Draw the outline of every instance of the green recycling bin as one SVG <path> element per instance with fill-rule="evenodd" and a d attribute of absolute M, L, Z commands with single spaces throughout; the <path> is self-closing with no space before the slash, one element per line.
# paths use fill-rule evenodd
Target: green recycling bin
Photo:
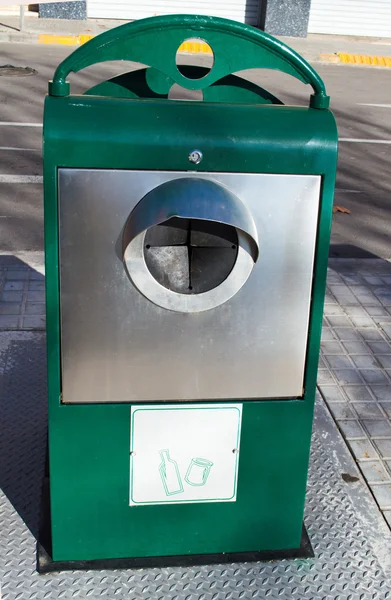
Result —
<path fill-rule="evenodd" d="M 337 157 L 337 130 L 322 80 L 307 62 L 283 43 L 251 27 L 220 18 L 176 15 L 135 21 L 106 32 L 76 50 L 59 65 L 50 84 L 44 112 L 44 164 L 49 422 L 50 558 L 55 567 L 66 561 L 114 561 L 125 558 L 131 565 L 248 560 L 268 556 L 305 556 L 309 546 L 302 530 Z M 286 106 L 268 91 L 232 73 L 254 68 L 278 69 L 313 87 L 308 106 Z M 111 60 L 132 60 L 143 64 L 140 68 L 105 81 L 81 95 L 71 95 L 67 76 L 91 65 Z M 211 46 L 214 60 L 212 68 L 176 65 L 176 54 L 182 43 L 195 38 Z M 173 84 L 202 93 L 202 100 L 173 100 L 168 97 Z"/>

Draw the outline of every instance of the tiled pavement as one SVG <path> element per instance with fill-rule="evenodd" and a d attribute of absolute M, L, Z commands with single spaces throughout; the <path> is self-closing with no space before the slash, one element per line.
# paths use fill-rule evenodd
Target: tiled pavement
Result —
<path fill-rule="evenodd" d="M 12 261 L 0 256 L 0 330 L 34 330 L 45 329 L 45 305 L 44 276 L 36 270 L 30 268 L 22 262 L 15 259 Z"/>
<path fill-rule="evenodd" d="M 318 378 L 319 388 L 352 452 L 387 521 L 391 527 L 391 288 L 391 263 L 380 259 L 331 259 L 329 265 L 328 285 Z M 9 260 L 0 257 L 0 330 L 41 330 L 45 328 L 44 305 L 44 276 L 17 259 Z"/>
<path fill-rule="evenodd" d="M 328 281 L 318 380 L 319 388 L 352 452 L 386 519 L 391 527 L 391 306 L 391 263 L 378 259 L 330 259 Z"/>

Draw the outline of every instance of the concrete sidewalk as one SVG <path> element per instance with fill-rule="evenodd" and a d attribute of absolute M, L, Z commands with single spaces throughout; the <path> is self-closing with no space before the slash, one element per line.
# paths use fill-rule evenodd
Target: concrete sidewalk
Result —
<path fill-rule="evenodd" d="M 102 32 L 118 26 L 127 22 L 119 20 L 89 19 L 85 21 L 57 19 L 41 19 L 34 16 L 26 16 L 24 30 L 19 32 L 19 18 L 15 15 L 0 15 L 0 42 L 8 42 L 58 44 L 75 46 L 80 45 Z M 374 38 L 317 34 L 309 34 L 306 38 L 278 37 L 284 42 L 301 54 L 305 59 L 311 62 L 323 61 L 330 62 L 347 62 L 351 64 L 361 64 L 359 58 L 364 56 L 382 58 L 391 58 L 391 38 Z M 373 66 L 381 66 L 379 59 Z M 343 54 L 349 58 L 344 59 Z"/>
<path fill-rule="evenodd" d="M 318 387 L 351 451 L 387 522 L 391 526 L 391 304 L 391 263 L 381 259 L 330 259 L 324 315 L 321 351 L 318 375 Z"/>

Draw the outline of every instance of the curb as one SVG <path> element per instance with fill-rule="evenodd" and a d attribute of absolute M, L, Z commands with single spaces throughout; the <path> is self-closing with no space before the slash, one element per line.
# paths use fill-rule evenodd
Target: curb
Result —
<path fill-rule="evenodd" d="M 213 52 L 210 46 L 205 42 L 195 42 L 197 41 L 191 42 L 187 41 L 182 43 L 180 47 L 178 48 L 178 52 L 182 52 L 195 54 L 202 53 L 206 54 L 213 55 Z"/>
<path fill-rule="evenodd" d="M 332 54 L 321 53 L 319 57 L 322 62 L 339 63 L 353 65 L 381 67 L 391 68 L 391 57 L 386 56 L 366 55 L 337 52 Z M 40 34 L 38 37 L 38 43 L 43 44 L 72 45 L 82 45 L 95 36 L 84 34 L 76 36 L 63 36 L 48 34 Z M 194 54 L 213 54 L 212 50 L 208 44 L 204 42 L 192 41 L 186 41 L 178 49 L 179 52 Z"/>
<path fill-rule="evenodd" d="M 337 64 L 356 65 L 361 66 L 383 68 L 391 68 L 391 56 L 357 54 L 341 52 L 333 53 L 321 53 L 317 56 L 309 59 L 312 60 Z M 46 34 L 26 34 L 22 40 L 17 34 L 1 35 L 2 31 L 0 34 L 0 42 L 15 42 L 34 43 L 49 45 L 55 45 L 78 46 L 82 45 L 96 36 L 88 34 L 70 35 Z M 182 53 L 213 55 L 212 49 L 206 42 L 198 41 L 186 41 L 179 47 L 178 51 Z"/>
<path fill-rule="evenodd" d="M 81 34 L 76 36 L 68 35 L 42 34 L 38 34 L 38 44 L 63 45 L 82 45 L 90 40 L 96 36 L 85 34 Z"/>
<path fill-rule="evenodd" d="M 338 52 L 331 54 L 320 54 L 320 59 L 322 62 L 339 63 L 351 65 L 368 66 L 376 67 L 391 68 L 391 56 L 386 56 L 368 55 L 344 53 L 340 52 Z"/>
<path fill-rule="evenodd" d="M 65 45 L 82 45 L 96 36 L 85 34 L 81 34 L 76 36 L 70 35 L 40 34 L 38 34 L 38 44 Z M 190 41 L 186 41 L 179 47 L 178 51 L 181 52 L 196 54 L 200 53 L 205 54 L 213 54 L 212 50 L 208 44 L 204 42 Z"/>

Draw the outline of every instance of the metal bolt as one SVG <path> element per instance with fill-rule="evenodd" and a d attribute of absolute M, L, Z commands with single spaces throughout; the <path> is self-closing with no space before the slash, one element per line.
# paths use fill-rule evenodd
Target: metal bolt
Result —
<path fill-rule="evenodd" d="M 193 163 L 194 164 L 198 164 L 202 161 L 203 155 L 201 151 L 199 150 L 194 150 L 190 152 L 188 157 L 189 161 Z"/>

